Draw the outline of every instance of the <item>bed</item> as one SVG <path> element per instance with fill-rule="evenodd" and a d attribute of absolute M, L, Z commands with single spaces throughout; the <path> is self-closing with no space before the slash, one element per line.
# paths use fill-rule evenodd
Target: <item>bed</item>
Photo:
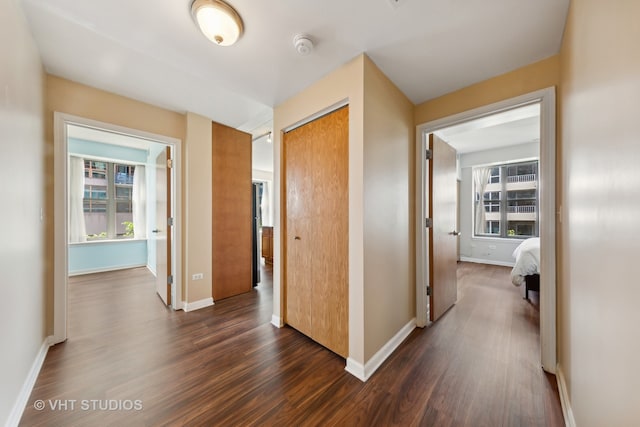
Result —
<path fill-rule="evenodd" d="M 512 283 L 516 286 L 520 286 L 525 283 L 525 299 L 528 299 L 528 295 L 529 291 L 539 291 L 540 269 L 540 238 L 530 238 L 523 241 L 513 252 L 513 257 L 517 260 L 511 272 L 511 277 Z"/>

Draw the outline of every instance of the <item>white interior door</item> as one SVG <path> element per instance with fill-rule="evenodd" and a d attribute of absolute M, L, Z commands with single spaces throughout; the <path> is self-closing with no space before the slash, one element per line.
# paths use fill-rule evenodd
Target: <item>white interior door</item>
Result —
<path fill-rule="evenodd" d="M 430 172 L 430 216 L 432 223 L 429 242 L 431 291 L 430 296 L 430 320 L 435 321 L 457 302 L 457 242 L 459 233 L 457 229 L 457 187 L 456 164 L 456 151 L 444 141 L 433 134 L 429 134 L 429 146 L 432 154 Z"/>
<path fill-rule="evenodd" d="M 171 192 L 171 176 L 168 170 L 170 162 L 170 147 L 166 147 L 156 158 L 156 224 L 153 232 L 156 242 L 156 286 L 157 292 L 164 303 L 168 306 L 172 305 L 171 296 L 171 230 L 169 225 Z"/>

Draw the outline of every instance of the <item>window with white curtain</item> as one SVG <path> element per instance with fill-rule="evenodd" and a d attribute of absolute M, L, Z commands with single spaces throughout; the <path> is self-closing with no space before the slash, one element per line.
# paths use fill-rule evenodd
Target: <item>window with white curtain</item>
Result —
<path fill-rule="evenodd" d="M 520 238 L 537 237 L 539 233 L 538 184 L 538 161 L 508 163 L 486 167 L 477 167 L 473 168 L 475 201 L 474 206 L 475 225 L 474 230 L 474 237 Z"/>

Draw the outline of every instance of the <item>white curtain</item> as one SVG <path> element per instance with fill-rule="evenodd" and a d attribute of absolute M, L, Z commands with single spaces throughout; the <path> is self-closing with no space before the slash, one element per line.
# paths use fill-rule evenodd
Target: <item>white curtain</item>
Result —
<path fill-rule="evenodd" d="M 86 242 L 86 231 L 83 202 L 84 194 L 84 159 L 70 155 L 69 162 L 69 243 Z"/>
<path fill-rule="evenodd" d="M 475 207 L 475 234 L 485 234 L 484 225 L 485 227 L 486 215 L 484 205 L 484 194 L 486 190 L 491 169 L 487 167 L 473 168 L 473 178 L 475 191 L 480 197 L 476 196 Z"/>
<path fill-rule="evenodd" d="M 147 237 L 146 226 L 146 211 L 147 197 L 145 167 L 141 165 L 136 165 L 134 170 L 132 196 L 132 211 L 134 231 L 134 238 L 140 239 L 144 239 Z"/>
<path fill-rule="evenodd" d="M 271 198 L 271 188 L 272 184 L 271 181 L 264 181 L 261 201 L 262 219 L 262 225 L 272 226 Z"/>

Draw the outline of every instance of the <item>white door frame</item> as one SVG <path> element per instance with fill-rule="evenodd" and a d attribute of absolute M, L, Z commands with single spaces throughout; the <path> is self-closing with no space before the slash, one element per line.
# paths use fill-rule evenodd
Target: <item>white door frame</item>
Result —
<path fill-rule="evenodd" d="M 181 245 L 176 243 L 181 241 L 181 187 L 180 183 L 181 171 L 181 157 L 182 149 L 181 140 L 174 138 L 93 120 L 55 111 L 54 116 L 54 271 L 54 325 L 53 344 L 64 342 L 67 338 L 68 249 L 68 156 L 67 125 L 76 125 L 148 140 L 167 145 L 172 147 L 174 161 L 172 171 L 172 203 L 171 208 L 176 219 L 175 223 L 172 247 L 172 273 L 174 277 L 174 282 L 172 286 L 172 297 L 175 304 L 173 308 L 178 309 L 182 308 L 181 284 Z"/>
<path fill-rule="evenodd" d="M 416 324 L 422 328 L 429 324 L 429 310 L 426 289 L 429 285 L 429 261 L 428 244 L 429 232 L 424 223 L 428 211 L 429 165 L 426 156 L 427 143 L 424 136 L 441 129 L 528 104 L 540 103 L 540 182 L 539 191 L 541 206 L 540 215 L 541 263 L 540 314 L 541 364 L 545 371 L 555 374 L 556 368 L 556 240 L 555 236 L 556 214 L 555 186 L 556 182 L 556 121 L 555 86 L 537 91 L 422 124 L 416 126 L 416 140 L 419 145 L 416 158 Z"/>

